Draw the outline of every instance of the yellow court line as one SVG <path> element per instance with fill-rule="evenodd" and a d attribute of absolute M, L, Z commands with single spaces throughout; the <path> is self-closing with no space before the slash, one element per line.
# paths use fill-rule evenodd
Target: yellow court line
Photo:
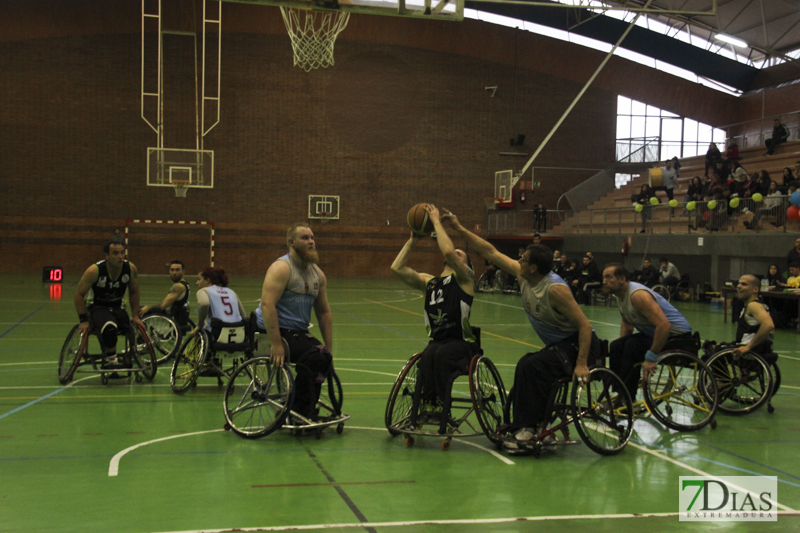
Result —
<path fill-rule="evenodd" d="M 535 348 L 542 349 L 543 347 L 503 336 L 492 333 L 483 329 L 482 328 L 481 333 L 512 342 Z M 424 316 L 423 314 L 411 311 L 379 302 L 367 299 L 365 301 L 387 307 L 407 313 L 420 317 Z"/>

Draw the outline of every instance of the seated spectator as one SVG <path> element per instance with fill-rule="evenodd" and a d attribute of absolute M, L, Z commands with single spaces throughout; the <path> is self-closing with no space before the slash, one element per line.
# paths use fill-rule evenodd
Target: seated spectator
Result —
<path fill-rule="evenodd" d="M 788 187 L 794 182 L 795 182 L 796 178 L 792 171 L 788 166 L 783 169 L 783 180 L 781 188 L 782 192 L 785 193 L 788 191 Z"/>
<path fill-rule="evenodd" d="M 740 159 L 739 154 L 739 148 L 736 140 L 732 138 L 728 140 L 728 145 L 725 156 L 726 161 L 737 161 Z"/>
<path fill-rule="evenodd" d="M 561 277 L 566 281 L 567 276 L 570 269 L 570 263 L 567 254 L 562 253 L 559 258 L 559 263 L 554 269 L 557 275 Z"/>
<path fill-rule="evenodd" d="M 777 227 L 782 225 L 781 208 L 783 204 L 783 196 L 781 192 L 778 188 L 777 182 L 770 182 L 770 189 L 764 198 L 762 207 L 756 210 L 755 216 L 751 222 L 744 222 L 746 228 L 751 230 L 757 228 L 761 217 L 766 216 L 777 216 L 776 221 L 772 223 Z"/>
<path fill-rule="evenodd" d="M 768 282 L 769 287 L 777 289 L 781 289 L 785 287 L 785 279 L 784 275 L 780 271 L 778 265 L 772 264 L 769 268 L 766 278 Z"/>
<path fill-rule="evenodd" d="M 716 144 L 712 142 L 710 145 L 705 157 L 705 175 L 708 176 L 709 174 L 709 169 L 715 167 L 716 163 L 722 161 L 722 157 L 721 153 Z"/>
<path fill-rule="evenodd" d="M 755 189 L 753 193 L 759 193 L 765 196 L 770 192 L 772 180 L 769 175 L 768 171 L 762 171 L 759 176 L 755 184 Z M 777 187 L 777 181 L 776 184 Z"/>
<path fill-rule="evenodd" d="M 554 269 L 558 267 L 560 263 L 560 259 L 561 253 L 559 250 L 555 250 L 553 254 L 553 267 Z"/>
<path fill-rule="evenodd" d="M 735 181 L 741 181 L 744 175 L 747 175 L 747 172 L 745 168 L 741 166 L 738 161 L 733 160 L 729 166 L 732 178 Z"/>
<path fill-rule="evenodd" d="M 648 287 L 651 287 L 657 284 L 659 279 L 659 271 L 654 267 L 649 259 L 643 259 L 643 268 L 636 276 L 635 282 L 636 281 Z"/>
<path fill-rule="evenodd" d="M 764 141 L 767 149 L 763 156 L 773 156 L 778 145 L 787 141 L 790 135 L 790 132 L 788 128 L 785 124 L 781 123 L 780 119 L 776 118 L 773 123 L 773 129 L 772 136 Z"/>
<path fill-rule="evenodd" d="M 590 256 L 586 255 L 583 259 L 583 267 L 580 269 L 578 277 L 572 281 L 571 288 L 576 300 L 580 304 L 589 304 L 591 300 L 591 291 L 596 288 L 602 286 L 602 278 L 598 268 Z"/>
<path fill-rule="evenodd" d="M 786 281 L 786 287 L 791 288 L 800 288 L 800 263 L 792 263 L 789 268 L 789 274 Z"/>
<path fill-rule="evenodd" d="M 667 257 L 661 257 L 660 262 L 661 266 L 659 274 L 659 282 L 669 286 L 673 286 L 678 284 L 681 277 L 677 267 L 673 264 L 669 262 Z"/>
<path fill-rule="evenodd" d="M 800 236 L 795 241 L 795 246 L 788 252 L 787 257 L 787 265 L 791 266 L 794 262 L 800 264 Z"/>

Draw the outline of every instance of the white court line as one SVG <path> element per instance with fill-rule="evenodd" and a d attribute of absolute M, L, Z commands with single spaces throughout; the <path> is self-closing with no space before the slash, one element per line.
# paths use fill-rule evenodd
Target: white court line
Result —
<path fill-rule="evenodd" d="M 398 374 L 399 373 L 390 373 L 374 371 L 366 370 L 352 369 L 339 367 L 335 367 L 337 371 L 340 370 L 351 371 L 355 372 L 370 373 L 388 376 L 394 377 L 396 378 Z"/>
<path fill-rule="evenodd" d="M 687 464 L 667 456 L 660 450 L 651 450 L 642 445 L 637 444 L 629 441 L 627 445 L 632 446 L 656 457 L 665 460 L 695 473 L 701 476 L 708 477 L 717 480 L 721 480 L 718 476 L 714 476 L 697 468 L 692 467 Z M 772 500 L 766 499 L 777 506 L 775 507 L 780 507 L 791 513 L 798 513 L 795 510 Z M 759 496 L 744 488 L 725 482 L 730 486 L 738 489 L 744 492 Z"/>
<path fill-rule="evenodd" d="M 223 429 L 210 430 L 170 436 L 143 442 L 127 448 L 114 455 L 109 464 L 108 477 L 114 477 L 118 476 L 119 468 L 119 464 L 122 458 L 128 453 L 138 448 L 148 445 L 178 438 L 226 431 Z M 515 464 L 501 455 L 494 451 L 476 444 L 463 442 L 483 450 L 497 457 L 507 464 Z M 388 431 L 384 428 L 375 428 L 351 426 L 346 427 L 350 429 L 380 431 Z M 461 442 L 459 439 L 453 439 L 454 441 Z"/>
<path fill-rule="evenodd" d="M 451 442 L 455 443 L 456 442 L 469 445 L 477 448 L 481 450 L 489 453 L 493 455 L 508 465 L 512 465 L 516 464 L 512 461 L 493 450 L 469 441 L 465 439 L 461 439 L 457 437 L 454 437 Z M 372 428 L 368 427 L 346 426 L 350 429 L 368 430 L 377 431 L 387 431 L 386 428 Z"/>
<path fill-rule="evenodd" d="M 674 512 L 670 513 L 648 513 L 593 515 L 567 515 L 479 519 L 434 520 L 391 522 L 369 522 L 291 526 L 259 527 L 248 528 L 187 530 L 162 533 L 222 533 L 234 531 L 248 532 L 253 531 L 282 531 L 343 528 L 356 528 L 405 527 L 425 525 L 462 525 L 485 524 L 496 524 L 518 522 L 539 522 L 551 520 L 594 520 L 662 517 L 677 517 L 681 513 Z M 797 516 L 795 512 L 776 512 L 780 516 Z"/>
<path fill-rule="evenodd" d="M 190 436 L 209 433 L 221 432 L 226 431 L 223 429 L 218 429 L 214 430 L 210 430 L 190 433 L 170 436 L 143 442 L 125 449 L 117 453 L 111 460 L 109 465 L 108 476 L 110 477 L 114 477 L 118 475 L 119 465 L 120 460 L 129 452 L 141 447 L 158 442 L 165 441 Z"/>
<path fill-rule="evenodd" d="M 8 366 L 29 365 L 42 365 L 46 364 L 49 365 L 53 365 L 57 364 L 57 360 L 52 362 L 30 362 L 8 363 L 0 363 L 0 366 Z"/>

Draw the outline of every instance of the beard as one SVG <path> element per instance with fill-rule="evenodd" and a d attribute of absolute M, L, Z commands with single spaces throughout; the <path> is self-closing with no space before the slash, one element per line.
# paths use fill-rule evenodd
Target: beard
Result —
<path fill-rule="evenodd" d="M 319 257 L 317 251 L 308 249 L 302 251 L 295 247 L 295 250 L 303 261 L 314 264 L 318 263 Z"/>

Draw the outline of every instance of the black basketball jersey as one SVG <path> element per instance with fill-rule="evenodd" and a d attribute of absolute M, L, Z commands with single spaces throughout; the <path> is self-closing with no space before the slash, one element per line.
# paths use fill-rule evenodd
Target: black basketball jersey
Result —
<path fill-rule="evenodd" d="M 425 319 L 427 331 L 430 338 L 437 341 L 448 339 L 461 339 L 472 342 L 476 340 L 472 332 L 469 319 L 473 297 L 465 292 L 458 283 L 455 274 L 442 277 L 434 277 L 427 283 L 425 298 Z"/>
<path fill-rule="evenodd" d="M 174 318 L 179 325 L 183 325 L 187 323 L 190 315 L 189 299 L 190 291 L 189 283 L 182 279 L 177 282 L 183 286 L 185 290 L 183 295 L 171 305 L 167 313 Z"/>
<path fill-rule="evenodd" d="M 131 278 L 131 270 L 130 263 L 126 260 L 123 264 L 119 277 L 115 279 L 111 279 L 108 271 L 107 265 L 105 260 L 96 263 L 99 272 L 97 281 L 92 285 L 93 297 L 93 305 L 100 305 L 106 307 L 122 307 L 123 298 Z"/>
<path fill-rule="evenodd" d="M 760 329 L 760 325 L 755 318 L 747 314 L 748 304 L 743 307 L 737 322 L 736 343 L 748 344 Z M 771 348 L 772 333 L 763 343 L 754 350 L 758 353 L 767 348 Z M 750 303 L 756 303 L 763 306 L 768 313 L 770 308 L 765 304 L 758 300 Z"/>

